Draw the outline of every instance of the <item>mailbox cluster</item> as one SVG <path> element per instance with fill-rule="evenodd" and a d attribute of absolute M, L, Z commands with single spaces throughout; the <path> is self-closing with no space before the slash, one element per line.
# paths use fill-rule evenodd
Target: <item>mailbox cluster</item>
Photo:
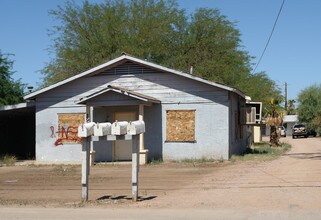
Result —
<path fill-rule="evenodd" d="M 98 137 L 110 135 L 138 135 L 145 132 L 145 125 L 144 121 L 143 121 L 137 120 L 139 121 L 129 121 L 131 122 L 123 121 L 117 121 L 113 123 L 106 122 L 104 123 L 99 123 L 91 122 L 83 124 L 78 127 L 78 136 L 81 137 L 97 136 Z"/>
<path fill-rule="evenodd" d="M 133 201 L 138 201 L 138 184 L 139 162 L 139 139 L 138 135 L 145 132 L 145 125 L 144 121 L 137 120 L 139 121 L 117 121 L 113 123 L 106 122 L 102 123 L 89 122 L 81 125 L 78 128 L 78 136 L 83 138 L 82 147 L 83 154 L 82 165 L 82 177 L 81 181 L 82 185 L 82 199 L 87 202 L 88 198 L 88 190 L 89 172 L 90 166 L 89 164 L 90 146 L 88 143 L 91 141 L 99 141 L 100 139 L 109 141 L 126 140 L 132 140 L 132 197 Z"/>

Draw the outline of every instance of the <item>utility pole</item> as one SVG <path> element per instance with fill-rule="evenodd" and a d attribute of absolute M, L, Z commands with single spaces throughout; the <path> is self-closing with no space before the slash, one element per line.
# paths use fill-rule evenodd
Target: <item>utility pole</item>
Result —
<path fill-rule="evenodd" d="M 285 87 L 285 106 L 284 106 L 286 113 L 288 109 L 288 105 L 287 101 L 288 103 L 287 96 L 287 83 L 286 81 L 284 85 Z"/>

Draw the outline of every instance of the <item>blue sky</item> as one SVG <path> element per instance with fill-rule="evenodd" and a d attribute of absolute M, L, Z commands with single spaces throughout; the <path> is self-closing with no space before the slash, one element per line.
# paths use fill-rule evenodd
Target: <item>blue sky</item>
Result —
<path fill-rule="evenodd" d="M 277 25 L 269 45 L 261 62 L 256 71 L 265 71 L 282 89 L 285 82 L 288 82 L 288 93 L 289 99 L 295 99 L 301 90 L 316 83 L 320 84 L 321 54 L 321 0 L 286 0 Z M 19 79 L 23 82 L 35 86 L 42 81 L 40 71 L 54 54 L 49 54 L 48 49 L 52 42 L 52 38 L 48 36 L 48 31 L 57 23 L 48 15 L 48 11 L 64 4 L 65 0 L 0 0 L 0 18 L 1 22 L 0 47 L 2 53 L 15 55 L 10 57 L 14 62 L 14 79 Z M 243 47 L 250 55 L 255 57 L 253 63 L 257 62 L 264 48 L 272 28 L 279 9 L 283 0 L 178 0 L 179 5 L 189 13 L 200 7 L 213 8 L 218 8 L 223 15 L 227 16 L 228 20 L 237 22 L 235 27 L 240 30 Z M 95 0 L 96 3 L 104 0 Z"/>

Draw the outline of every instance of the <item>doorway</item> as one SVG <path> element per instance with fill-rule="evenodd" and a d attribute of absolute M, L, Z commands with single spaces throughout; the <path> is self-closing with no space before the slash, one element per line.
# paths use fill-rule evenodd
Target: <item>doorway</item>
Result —
<path fill-rule="evenodd" d="M 126 140 L 128 141 L 123 140 L 119 140 L 114 142 L 113 151 L 113 160 L 116 161 L 131 161 L 132 155 L 132 140 Z M 114 120 L 121 121 L 135 121 L 136 119 L 136 112 L 115 112 L 114 116 Z"/>

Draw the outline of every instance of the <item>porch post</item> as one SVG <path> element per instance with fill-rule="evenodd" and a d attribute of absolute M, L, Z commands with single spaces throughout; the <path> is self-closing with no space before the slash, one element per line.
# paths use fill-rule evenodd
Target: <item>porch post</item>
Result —
<path fill-rule="evenodd" d="M 140 133 L 142 134 L 139 134 L 139 150 L 140 164 L 143 165 L 147 163 L 148 154 L 148 150 L 145 150 L 144 141 L 144 133 Z M 139 106 L 139 119 L 140 121 L 144 121 L 144 106 L 145 105 L 141 104 Z"/>
<path fill-rule="evenodd" d="M 94 165 L 95 159 L 95 152 L 93 148 L 93 142 L 91 139 L 90 144 L 90 163 L 89 161 L 90 166 Z M 92 106 L 90 106 L 89 109 L 89 118 L 90 122 L 93 122 L 93 111 L 94 107 Z"/>

